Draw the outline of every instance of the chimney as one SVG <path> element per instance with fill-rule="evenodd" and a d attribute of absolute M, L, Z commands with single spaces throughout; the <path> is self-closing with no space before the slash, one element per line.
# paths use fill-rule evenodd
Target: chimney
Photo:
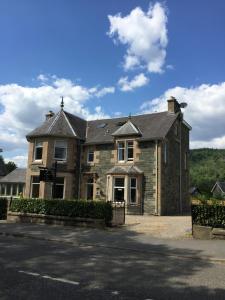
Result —
<path fill-rule="evenodd" d="M 54 116 L 54 112 L 50 110 L 45 116 L 46 116 L 46 120 L 47 120 Z"/>
<path fill-rule="evenodd" d="M 168 112 L 172 113 L 176 113 L 181 112 L 180 105 L 176 99 L 175 97 L 171 96 L 170 99 L 167 100 L 168 104 Z"/>

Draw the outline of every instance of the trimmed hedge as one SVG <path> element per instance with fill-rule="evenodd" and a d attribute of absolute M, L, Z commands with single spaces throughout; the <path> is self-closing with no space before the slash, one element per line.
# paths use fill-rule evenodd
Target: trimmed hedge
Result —
<path fill-rule="evenodd" d="M 110 222 L 112 218 L 112 208 L 110 204 L 106 202 L 100 201 L 89 201 L 91 202 L 86 201 L 68 200 L 57 200 L 35 199 L 13 199 L 10 206 L 10 211 L 15 212 L 30 213 L 59 216 L 76 217 L 87 218 L 100 219 L 104 219 L 106 223 Z"/>
<path fill-rule="evenodd" d="M 7 199 L 5 198 L 0 198 L 0 220 L 3 220 L 7 218 Z"/>
<path fill-rule="evenodd" d="M 192 215 L 192 223 L 196 225 L 209 226 L 216 228 L 217 227 L 225 228 L 225 206 L 216 204 L 212 205 L 206 204 L 201 204 L 195 205 L 197 204 L 192 204 L 192 209 L 191 207 Z"/>

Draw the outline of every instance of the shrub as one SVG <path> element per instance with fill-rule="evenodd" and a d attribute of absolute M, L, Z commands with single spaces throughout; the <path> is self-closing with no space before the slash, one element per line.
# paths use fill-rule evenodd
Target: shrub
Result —
<path fill-rule="evenodd" d="M 225 206 L 217 203 L 211 205 L 209 204 L 200 204 L 198 205 L 192 204 L 192 220 L 193 224 L 205 226 L 218 227 L 220 227 L 225 228 Z"/>
<path fill-rule="evenodd" d="M 6 219 L 7 217 L 7 199 L 5 198 L 0 198 L 0 220 Z"/>
<path fill-rule="evenodd" d="M 35 199 L 15 199 L 11 201 L 10 210 L 13 212 L 30 213 L 60 216 L 76 217 L 87 218 L 104 219 L 106 223 L 110 222 L 112 218 L 112 208 L 110 204 L 106 202 L 100 201 L 93 201 L 87 202 L 89 201 L 65 200 L 57 200 Z"/>

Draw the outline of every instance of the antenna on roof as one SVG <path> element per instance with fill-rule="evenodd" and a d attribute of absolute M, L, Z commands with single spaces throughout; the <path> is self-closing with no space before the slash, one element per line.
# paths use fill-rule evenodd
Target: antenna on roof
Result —
<path fill-rule="evenodd" d="M 61 105 L 61 110 L 63 110 L 64 106 L 64 102 L 63 97 L 62 95 L 61 99 L 62 98 L 61 103 L 60 107 Z"/>

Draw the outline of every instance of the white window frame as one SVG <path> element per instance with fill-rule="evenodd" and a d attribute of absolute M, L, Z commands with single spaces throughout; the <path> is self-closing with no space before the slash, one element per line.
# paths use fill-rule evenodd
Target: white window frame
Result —
<path fill-rule="evenodd" d="M 54 159 L 58 161 L 66 161 L 67 159 L 68 144 L 66 140 L 55 140 L 54 145 Z M 66 147 L 62 149 L 65 149 L 65 157 L 63 158 L 59 158 L 55 156 L 56 153 L 55 152 L 56 148 L 60 148 L 61 147 L 56 147 L 57 142 L 61 142 L 65 143 Z"/>
<path fill-rule="evenodd" d="M 117 156 L 118 162 L 123 162 L 125 161 L 126 151 L 126 144 L 124 140 L 120 140 L 122 141 L 118 141 L 117 144 Z M 123 153 L 124 159 L 122 160 L 119 159 L 120 150 L 123 150 Z M 122 142 L 124 145 L 123 147 L 119 147 L 119 146 Z"/>
<path fill-rule="evenodd" d="M 138 201 L 137 196 L 137 177 L 129 177 L 129 204 L 132 205 L 137 205 Z M 135 202 L 131 202 L 131 190 L 135 190 L 135 196 L 136 200 Z M 135 187 L 132 187 L 131 184 L 131 180 L 134 179 L 135 179 L 136 183 Z"/>
<path fill-rule="evenodd" d="M 134 140 L 118 140 L 117 143 L 117 161 L 120 162 L 133 162 L 134 160 Z M 133 149 L 133 156 L 132 158 L 128 158 L 128 149 L 132 149 L 131 148 Z M 119 157 L 120 150 L 123 150 L 124 152 L 124 160 L 120 160 Z M 119 144 L 122 143 L 124 144 L 124 147 L 119 147 Z M 130 143 L 132 142 L 132 147 L 127 145 Z"/>
<path fill-rule="evenodd" d="M 35 140 L 34 150 L 33 159 L 35 161 L 42 161 L 43 155 L 43 141 L 41 140 Z M 42 157 L 40 158 L 36 158 L 36 150 L 37 148 L 41 148 L 42 150 Z M 40 144 L 41 144 L 41 146 L 37 145 Z"/>
<path fill-rule="evenodd" d="M 126 193 L 125 188 L 125 184 L 126 186 L 125 180 L 125 176 L 114 176 L 113 179 L 113 202 L 117 202 L 119 201 L 115 201 L 115 188 L 120 188 L 124 190 L 124 203 L 125 201 L 125 197 L 126 199 L 125 195 L 125 191 Z M 117 186 L 116 187 L 115 182 L 117 178 L 121 178 L 124 179 L 124 184 L 123 188 L 122 186 Z"/>
<path fill-rule="evenodd" d="M 33 198 L 33 185 L 39 185 L 39 194 L 38 198 L 40 198 L 40 181 L 38 182 L 33 182 L 34 177 L 39 177 L 37 176 L 32 176 L 31 179 L 31 190 L 30 197 Z"/>
<path fill-rule="evenodd" d="M 87 177 L 86 186 L 86 199 L 87 201 L 91 201 L 94 200 L 94 177 L 93 176 L 91 177 L 93 181 L 91 182 L 93 183 L 88 182 L 89 177 L 88 179 Z M 92 185 L 93 191 L 92 199 L 88 199 L 88 186 L 89 186 Z"/>
<path fill-rule="evenodd" d="M 134 141 L 132 140 L 127 140 L 126 143 L 126 160 L 129 161 L 134 161 Z M 128 158 L 128 149 L 133 149 L 133 157 L 132 158 Z M 127 144 L 132 143 L 132 147 L 131 147 Z"/>
<path fill-rule="evenodd" d="M 87 163 L 93 163 L 94 161 L 94 149 L 88 149 L 87 158 Z M 93 153 L 93 160 L 90 160 L 89 157 L 90 153 Z"/>

